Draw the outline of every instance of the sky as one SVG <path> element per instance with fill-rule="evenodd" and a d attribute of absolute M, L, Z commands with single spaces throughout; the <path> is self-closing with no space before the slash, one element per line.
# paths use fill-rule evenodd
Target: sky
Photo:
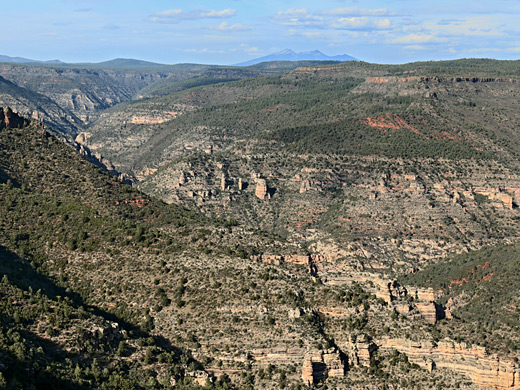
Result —
<path fill-rule="evenodd" d="M 214 64 L 232 64 L 256 58 L 286 49 L 301 51 L 319 50 L 328 55 L 348 54 L 363 61 L 381 63 L 403 63 L 415 61 L 472 58 L 520 59 L 520 0 L 475 1 L 461 0 L 439 0 L 433 1 L 411 0 L 277 0 L 190 0 L 16 0 L 2 3 L 2 36 L 0 54 L 42 60 L 59 59 L 66 62 L 98 62 L 116 58 L 132 58 L 170 64 L 188 62 Z"/>

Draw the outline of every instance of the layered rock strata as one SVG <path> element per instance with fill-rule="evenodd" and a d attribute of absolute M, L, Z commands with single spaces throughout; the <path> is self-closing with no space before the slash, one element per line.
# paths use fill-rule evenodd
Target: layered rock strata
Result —
<path fill-rule="evenodd" d="M 302 369 L 302 379 L 306 384 L 311 385 L 329 378 L 342 378 L 345 374 L 345 367 L 341 359 L 339 352 L 334 347 L 327 350 L 309 353 L 305 356 Z"/>
<path fill-rule="evenodd" d="M 485 348 L 477 346 L 469 346 L 465 343 L 456 343 L 449 340 L 442 340 L 435 345 L 428 341 L 414 341 L 403 339 L 395 339 L 388 338 L 378 341 L 378 348 L 382 351 L 396 350 L 407 355 L 410 361 L 426 369 L 439 368 L 446 368 L 463 374 L 470 378 L 475 384 L 483 388 L 491 388 L 500 390 L 511 389 L 520 389 L 520 367 L 512 361 L 487 353 Z"/>

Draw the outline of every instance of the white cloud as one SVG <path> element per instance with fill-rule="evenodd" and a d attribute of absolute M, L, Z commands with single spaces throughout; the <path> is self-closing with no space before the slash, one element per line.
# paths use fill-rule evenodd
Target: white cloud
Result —
<path fill-rule="evenodd" d="M 165 17 L 177 15 L 181 14 L 183 12 L 182 9 L 169 9 L 171 10 L 166 10 L 158 13 L 155 15 L 161 16 L 165 16 Z"/>
<path fill-rule="evenodd" d="M 250 27 L 239 24 L 235 24 L 231 25 L 225 21 L 216 26 L 210 27 L 209 28 L 213 30 L 224 31 L 242 31 L 249 30 L 252 28 Z"/>
<path fill-rule="evenodd" d="M 318 38 L 322 37 L 322 33 L 320 32 L 304 32 L 302 35 L 308 38 Z"/>
<path fill-rule="evenodd" d="M 344 8 L 339 8 L 322 11 L 322 14 L 326 15 L 349 16 L 385 16 L 390 15 L 389 10 L 385 8 L 375 9 L 361 9 L 357 7 L 346 7 Z"/>
<path fill-rule="evenodd" d="M 386 29 L 390 28 L 391 24 L 390 20 L 388 18 L 382 19 L 377 19 L 365 17 L 351 17 L 347 18 L 340 18 L 330 26 L 334 27 L 332 28 L 351 30 L 355 30 L 360 29 L 364 30 L 369 29 Z"/>
<path fill-rule="evenodd" d="M 274 20 L 275 23 L 284 25 L 288 26 L 292 26 L 313 27 L 322 28 L 326 22 L 325 18 L 318 16 L 309 13 L 307 9 L 303 8 L 301 9 L 290 9 L 286 11 L 280 11 L 275 15 Z"/>
<path fill-rule="evenodd" d="M 436 36 L 431 34 L 417 33 L 413 33 L 408 35 L 397 38 L 390 41 L 392 43 L 401 43 L 405 44 L 424 43 L 445 42 L 449 40 L 446 38 L 440 38 Z"/>
<path fill-rule="evenodd" d="M 218 11 L 214 10 L 210 10 L 206 12 L 201 12 L 201 17 L 206 18 L 227 18 L 235 15 L 236 14 L 236 10 L 230 9 L 223 9 L 225 10 Z"/>
<path fill-rule="evenodd" d="M 353 30 L 363 30 L 386 29 L 391 27 L 390 19 L 386 18 L 379 18 L 381 16 L 390 14 L 387 9 L 362 9 L 355 7 L 339 8 L 314 12 L 309 12 L 306 8 L 296 9 L 289 9 L 286 11 L 279 11 L 273 18 L 274 23 L 286 26 L 326 30 L 330 29 Z"/>
<path fill-rule="evenodd" d="M 222 19 L 231 17 L 236 14 L 236 10 L 232 9 L 226 9 L 218 11 L 216 10 L 195 10 L 185 11 L 181 9 L 171 9 L 160 12 L 154 14 L 150 16 L 149 20 L 153 22 L 162 23 L 179 23 L 183 21 L 190 20 L 213 19 Z"/>
<path fill-rule="evenodd" d="M 187 49 L 183 51 L 187 53 L 204 54 L 224 54 L 227 52 L 223 50 L 212 50 L 205 48 L 201 49 Z"/>
<path fill-rule="evenodd" d="M 403 49 L 408 50 L 416 51 L 419 50 L 426 50 L 426 47 L 421 45 L 407 45 L 409 46 L 404 46 Z"/>
<path fill-rule="evenodd" d="M 260 51 L 261 50 L 257 47 L 248 45 L 248 44 L 243 43 L 241 44 L 240 45 L 240 49 L 244 52 L 250 55 L 258 55 L 258 54 Z"/>
<path fill-rule="evenodd" d="M 276 14 L 281 16 L 284 15 L 293 15 L 291 16 L 298 15 L 304 15 L 308 14 L 308 10 L 304 8 L 299 9 L 295 9 L 291 8 L 286 11 L 280 11 Z"/>
<path fill-rule="evenodd" d="M 438 32 L 438 35 L 449 37 L 456 36 L 456 37 L 483 36 L 495 37 L 496 36 L 504 36 L 503 27 L 503 21 L 494 17 L 487 17 L 478 16 L 474 17 L 471 17 L 458 21 L 458 23 L 449 24 L 430 22 L 424 23 L 423 27 L 431 31 Z"/>

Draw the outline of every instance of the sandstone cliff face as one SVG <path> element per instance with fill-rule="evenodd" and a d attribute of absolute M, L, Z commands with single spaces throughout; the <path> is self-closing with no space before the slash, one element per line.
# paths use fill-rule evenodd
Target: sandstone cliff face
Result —
<path fill-rule="evenodd" d="M 388 338 L 377 341 L 379 350 L 396 350 L 407 355 L 410 361 L 426 369 L 433 367 L 444 368 L 465 374 L 476 384 L 483 388 L 491 388 L 503 390 L 508 389 L 520 389 L 520 367 L 512 361 L 500 358 L 496 355 L 489 355 L 483 347 L 468 346 L 464 343 L 459 344 L 449 340 L 439 341 L 436 346 L 427 341 L 419 342 L 403 339 L 392 339 Z"/>
<path fill-rule="evenodd" d="M 349 364 L 356 366 L 369 366 L 371 358 L 374 352 L 378 349 L 376 344 L 365 337 L 361 337 L 360 339 L 355 341 L 349 340 L 345 347 L 345 350 L 348 355 L 349 359 Z"/>
<path fill-rule="evenodd" d="M 345 367 L 341 359 L 339 352 L 336 349 L 332 348 L 327 350 L 308 353 L 305 356 L 302 368 L 302 379 L 306 384 L 311 385 L 329 378 L 342 378 L 345 374 Z"/>
<path fill-rule="evenodd" d="M 260 179 L 260 178 L 256 180 L 255 196 L 262 200 L 269 199 L 270 197 L 268 193 L 268 189 L 266 180 L 264 179 Z"/>

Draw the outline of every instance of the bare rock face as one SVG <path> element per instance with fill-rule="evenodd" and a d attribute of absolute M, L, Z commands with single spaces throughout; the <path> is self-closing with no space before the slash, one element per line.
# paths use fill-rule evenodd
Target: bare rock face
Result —
<path fill-rule="evenodd" d="M 227 186 L 226 175 L 223 173 L 222 172 L 220 184 L 221 191 L 225 191 Z"/>
<path fill-rule="evenodd" d="M 339 352 L 334 347 L 327 350 L 308 353 L 304 359 L 302 369 L 302 379 L 306 384 L 311 385 L 329 378 L 342 378 L 345 374 L 345 366 L 341 359 Z"/>
<path fill-rule="evenodd" d="M 84 132 L 82 132 L 78 134 L 75 139 L 75 142 L 81 145 L 86 145 L 89 137 L 91 136 L 91 134 Z"/>
<path fill-rule="evenodd" d="M 513 210 L 513 198 L 510 194 L 501 192 L 498 192 L 496 195 L 496 199 L 502 202 L 507 209 L 512 210 Z"/>
<path fill-rule="evenodd" d="M 179 183 L 178 181 L 179 186 L 182 185 L 184 185 L 186 182 L 186 177 L 184 172 L 181 172 L 179 179 Z"/>
<path fill-rule="evenodd" d="M 7 128 L 22 128 L 30 124 L 30 120 L 20 116 L 12 111 L 10 107 L 4 108 L 0 107 L 0 129 Z"/>
<path fill-rule="evenodd" d="M 314 375 L 313 364 L 312 360 L 310 356 L 306 356 L 303 363 L 302 372 L 302 380 L 308 385 L 313 385 L 314 383 Z"/>
<path fill-rule="evenodd" d="M 187 372 L 186 375 L 192 378 L 193 378 L 194 382 L 200 386 L 205 386 L 208 382 L 212 382 L 214 378 L 211 376 L 205 371 L 200 370 L 196 370 L 196 371 Z"/>
<path fill-rule="evenodd" d="M 433 325 L 435 325 L 437 321 L 438 317 L 437 311 L 437 307 L 434 302 L 416 302 L 415 306 L 425 321 Z"/>
<path fill-rule="evenodd" d="M 364 337 L 362 337 L 355 341 L 350 341 L 347 343 L 346 350 L 348 351 L 349 361 L 352 365 L 357 366 L 369 366 L 372 355 L 377 349 L 376 344 Z"/>
<path fill-rule="evenodd" d="M 269 199 L 270 197 L 268 190 L 267 183 L 265 179 L 259 179 L 261 178 L 257 179 L 256 184 L 255 194 L 258 198 L 262 200 Z"/>
<path fill-rule="evenodd" d="M 495 355 L 489 355 L 483 347 L 469 346 L 465 343 L 457 343 L 447 339 L 440 341 L 435 345 L 427 341 L 413 341 L 405 339 L 392 339 L 388 338 L 378 341 L 380 350 L 396 350 L 407 355 L 410 361 L 426 369 L 444 368 L 465 374 L 477 385 L 483 388 L 491 388 L 500 390 L 511 389 L 520 389 L 520 368 L 513 361 L 502 359 Z"/>
<path fill-rule="evenodd" d="M 306 192 L 311 188 L 309 180 L 303 180 L 301 183 L 299 191 L 300 194 L 302 194 Z"/>
<path fill-rule="evenodd" d="M 495 206 L 499 206 L 512 210 L 514 206 L 514 201 L 513 194 L 516 198 L 517 188 L 494 188 L 476 187 L 474 189 L 474 193 L 482 195 L 488 197 L 490 200 L 495 202 Z"/>
<path fill-rule="evenodd" d="M 288 316 L 290 319 L 294 319 L 299 318 L 303 315 L 303 310 L 299 308 L 295 308 L 288 311 Z"/>
<path fill-rule="evenodd" d="M 437 294 L 433 289 L 429 288 L 406 287 L 399 285 L 396 280 L 389 282 L 381 291 L 376 292 L 376 296 L 383 298 L 386 302 L 390 304 L 401 314 L 406 315 L 413 314 L 421 318 L 427 322 L 433 325 L 444 316 L 441 309 L 435 302 L 437 298 Z M 406 298 L 410 296 L 415 300 L 411 304 Z"/>

